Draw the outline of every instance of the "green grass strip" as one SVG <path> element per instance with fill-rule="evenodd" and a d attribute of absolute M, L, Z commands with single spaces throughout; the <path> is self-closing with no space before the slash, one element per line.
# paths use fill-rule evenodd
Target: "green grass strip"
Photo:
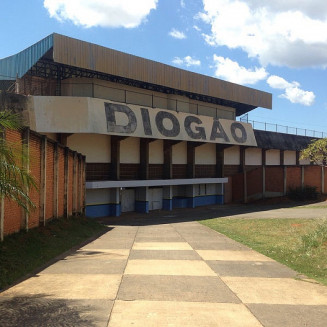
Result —
<path fill-rule="evenodd" d="M 226 218 L 216 218 L 201 221 L 199 222 L 205 225 L 275 260 L 288 266 L 298 272 L 327 285 L 327 220 L 319 219 L 248 219 Z"/>
<path fill-rule="evenodd" d="M 107 228 L 93 220 L 82 217 L 73 217 L 66 219 L 51 220 L 45 227 L 34 228 L 27 232 L 23 231 L 19 233 L 5 237 L 4 242 L 0 243 L 0 290 L 12 284 L 19 279 L 32 272 L 36 269 L 43 266 L 52 259 L 75 246 L 79 245 L 88 239 L 104 232 Z"/>

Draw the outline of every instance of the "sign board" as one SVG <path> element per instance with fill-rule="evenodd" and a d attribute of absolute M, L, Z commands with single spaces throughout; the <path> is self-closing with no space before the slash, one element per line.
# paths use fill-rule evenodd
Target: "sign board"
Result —
<path fill-rule="evenodd" d="M 144 107 L 137 105 L 132 105 L 93 98 L 83 97 L 44 97 L 34 96 L 30 98 L 29 121 L 31 129 L 41 133 L 90 133 L 159 139 L 165 139 L 189 141 L 253 146 L 257 145 L 251 124 L 225 119 L 218 119 L 211 117 L 155 108 Z"/>
<path fill-rule="evenodd" d="M 251 125 L 235 121 L 223 119 L 216 119 L 212 117 L 202 116 L 167 110 L 148 108 L 132 105 L 119 104 L 105 101 L 104 105 L 106 117 L 108 134 L 163 139 L 168 139 L 190 141 L 206 142 L 228 144 L 235 144 L 251 146 L 257 146 L 256 141 Z"/>

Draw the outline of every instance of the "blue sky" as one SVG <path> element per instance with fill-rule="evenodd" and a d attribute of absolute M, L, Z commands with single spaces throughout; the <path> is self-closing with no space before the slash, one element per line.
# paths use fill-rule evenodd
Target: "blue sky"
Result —
<path fill-rule="evenodd" d="M 16 53 L 54 32 L 97 44 L 203 74 L 215 77 L 269 92 L 273 94 L 273 110 L 259 108 L 249 113 L 249 119 L 327 132 L 326 118 L 327 110 L 326 74 L 327 58 L 327 2 L 322 0 L 141 0 L 51 0 L 17 1 L 2 0 L 0 15 L 0 59 Z"/>

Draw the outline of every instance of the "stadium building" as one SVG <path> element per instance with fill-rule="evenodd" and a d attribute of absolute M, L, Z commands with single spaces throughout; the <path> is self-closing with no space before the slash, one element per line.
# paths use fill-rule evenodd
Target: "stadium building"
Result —
<path fill-rule="evenodd" d="M 236 118 L 258 107 L 272 109 L 272 94 L 177 68 L 57 34 L 52 34 L 16 55 L 0 60 L 0 87 L 8 92 L 24 95 L 21 105 L 29 128 L 86 156 L 86 214 L 95 217 L 112 215 L 116 216 L 129 211 L 147 212 L 151 210 L 190 207 L 234 201 L 254 199 L 263 196 L 274 196 L 284 194 L 288 183 L 287 167 L 293 166 L 301 169 L 298 152 L 309 143 L 310 138 L 253 130 L 251 124 L 240 122 Z M 280 184 L 270 189 L 269 175 Z M 269 168 L 282 167 L 282 177 Z M 321 184 L 320 191 L 324 191 L 324 172 L 320 174 Z M 305 183 L 305 178 L 300 171 L 300 183 Z"/>

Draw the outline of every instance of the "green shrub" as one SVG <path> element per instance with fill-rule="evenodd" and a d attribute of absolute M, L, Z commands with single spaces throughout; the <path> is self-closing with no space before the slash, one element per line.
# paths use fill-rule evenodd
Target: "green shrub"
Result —
<path fill-rule="evenodd" d="M 292 188 L 290 187 L 287 194 L 290 199 L 298 201 L 312 200 L 316 200 L 318 197 L 317 187 L 313 186 L 305 186 L 302 188 L 303 187 L 298 187 Z"/>
<path fill-rule="evenodd" d="M 304 249 L 306 252 L 310 252 L 314 249 L 318 249 L 327 244 L 327 220 L 325 220 L 325 221 L 317 226 L 315 230 L 307 234 L 302 236 L 302 245 Z"/>

